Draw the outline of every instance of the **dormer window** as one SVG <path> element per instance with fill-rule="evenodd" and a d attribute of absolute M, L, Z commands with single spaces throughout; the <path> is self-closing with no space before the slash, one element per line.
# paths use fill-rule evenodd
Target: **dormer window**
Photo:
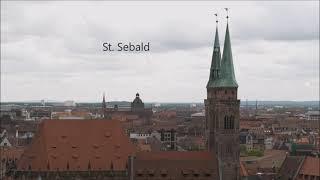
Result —
<path fill-rule="evenodd" d="M 136 174 L 138 177 L 142 177 L 143 175 L 143 170 L 138 170 L 137 169 Z"/>
<path fill-rule="evenodd" d="M 166 177 L 167 175 L 167 170 L 163 169 L 160 171 L 160 173 L 162 177 Z"/>

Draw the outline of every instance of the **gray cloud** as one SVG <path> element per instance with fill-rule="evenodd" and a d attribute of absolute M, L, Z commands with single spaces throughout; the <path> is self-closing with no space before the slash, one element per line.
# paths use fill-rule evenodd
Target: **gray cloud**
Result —
<path fill-rule="evenodd" d="M 219 33 L 222 46 L 225 30 L 224 7 L 231 7 L 230 27 L 236 73 L 240 86 L 238 95 L 242 98 L 255 99 L 259 98 L 284 100 L 297 99 L 305 100 L 318 98 L 319 82 L 318 78 L 319 68 L 319 2 L 203 2 L 125 2 L 49 2 L 45 3 L 31 2 L 6 2 L 1 2 L 1 81 L 2 100 L 56 99 L 69 99 L 94 101 L 98 99 L 103 91 L 107 91 L 112 100 L 131 100 L 136 91 L 140 91 L 146 101 L 202 101 L 206 96 L 205 86 L 208 79 L 215 23 L 212 13 L 217 10 L 220 14 Z M 136 42 L 151 42 L 151 52 L 139 53 L 107 53 L 102 51 L 102 42 Z M 274 91 L 265 89 L 275 89 L 280 85 L 282 90 Z M 293 89 L 297 89 L 295 93 L 286 93 Z M 16 88 L 21 83 L 23 88 Z"/>

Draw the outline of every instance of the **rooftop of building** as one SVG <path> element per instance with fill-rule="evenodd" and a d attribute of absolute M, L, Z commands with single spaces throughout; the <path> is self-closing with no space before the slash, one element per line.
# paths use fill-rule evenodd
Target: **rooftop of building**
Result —
<path fill-rule="evenodd" d="M 313 157 L 309 157 L 309 156 L 305 158 L 302 165 L 300 170 L 299 173 L 300 174 L 312 176 L 320 176 L 320 158 Z"/>
<path fill-rule="evenodd" d="M 304 156 L 287 156 L 284 162 L 281 167 L 280 171 L 279 172 L 279 177 L 283 179 L 289 179 L 289 178 L 293 179 L 297 177 L 299 175 L 316 176 L 320 177 L 320 170 L 319 172 L 320 166 L 320 158 L 316 157 Z"/>
<path fill-rule="evenodd" d="M 192 178 L 208 179 L 212 179 L 212 177 L 218 177 L 218 163 L 214 153 L 206 151 L 181 152 L 175 151 L 163 151 L 161 152 L 138 152 L 134 160 L 134 169 L 135 177 L 140 177 L 145 174 L 150 175 L 151 172 L 153 176 L 164 175 L 169 178 L 178 179 L 184 177 L 192 176 Z"/>
<path fill-rule="evenodd" d="M 24 147 L 4 147 L 6 148 L 1 147 L 1 160 L 11 159 L 16 160 L 14 159 L 19 159 L 24 151 Z"/>
<path fill-rule="evenodd" d="M 309 111 L 305 114 L 310 115 L 315 115 L 320 116 L 320 111 Z"/>
<path fill-rule="evenodd" d="M 134 153 L 135 149 L 121 127 L 120 121 L 114 120 L 45 120 L 40 125 L 31 145 L 26 149 L 18 163 L 18 170 L 21 171 L 27 170 L 34 171 L 67 171 L 87 171 L 88 169 L 95 170 L 108 170 L 112 169 L 117 170 L 126 170 L 128 156 Z"/>

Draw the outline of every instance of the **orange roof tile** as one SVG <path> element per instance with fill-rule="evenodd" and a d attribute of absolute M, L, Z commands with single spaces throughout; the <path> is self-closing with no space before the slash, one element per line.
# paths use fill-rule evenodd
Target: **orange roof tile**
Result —
<path fill-rule="evenodd" d="M 137 153 L 136 157 L 140 160 L 214 160 L 215 158 L 214 153 L 205 151 L 183 151 L 185 152 L 177 151 L 165 151 L 161 152 L 145 152 Z"/>
<path fill-rule="evenodd" d="M 0 148 L 1 154 L 0 152 L 1 157 L 1 161 L 3 159 L 19 159 L 22 154 L 24 150 L 24 148 L 22 147 L 10 147 L 6 148 Z"/>
<path fill-rule="evenodd" d="M 69 169 L 69 171 L 87 171 L 90 166 L 90 170 L 109 170 L 112 164 L 114 170 L 124 170 L 126 167 L 128 156 L 134 153 L 135 149 L 122 129 L 119 121 L 115 120 L 44 120 L 41 124 L 37 133 L 34 138 L 31 146 L 25 150 L 25 152 L 18 163 L 18 170 L 31 170 L 54 171 L 58 170 L 61 171 Z"/>
<path fill-rule="evenodd" d="M 240 175 L 241 177 L 246 176 L 248 176 L 248 173 L 244 165 L 243 166 L 243 162 L 240 161 Z"/>
<path fill-rule="evenodd" d="M 303 137 L 297 140 L 297 144 L 309 144 L 309 139 L 307 137 Z"/>
<path fill-rule="evenodd" d="M 159 177 L 163 178 L 163 175 L 166 175 L 168 179 L 177 179 L 194 178 L 201 174 L 201 179 L 216 179 L 219 177 L 218 170 L 218 162 L 213 152 L 201 151 L 186 152 L 170 151 L 163 151 L 161 152 L 138 152 L 134 161 L 133 170 L 135 174 L 135 179 L 144 179 L 143 174 L 145 174 L 149 171 L 153 171 L 155 177 Z"/>
<path fill-rule="evenodd" d="M 310 175 L 316 176 L 320 176 L 320 158 L 310 157 L 308 157 L 310 156 L 306 157 L 304 161 L 300 170 L 299 174 Z"/>

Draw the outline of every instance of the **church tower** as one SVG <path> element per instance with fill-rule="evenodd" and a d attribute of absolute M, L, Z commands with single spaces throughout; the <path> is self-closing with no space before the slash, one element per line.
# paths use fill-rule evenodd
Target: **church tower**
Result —
<path fill-rule="evenodd" d="M 238 85 L 235 77 L 229 30 L 229 24 L 227 23 L 224 45 L 222 58 L 221 60 L 220 49 L 218 34 L 218 28 L 216 28 L 215 39 L 209 79 L 207 86 L 207 99 L 205 99 L 206 117 L 206 127 L 207 143 L 209 151 L 211 151 L 216 154 L 219 162 L 219 174 L 221 180 L 240 180 L 239 168 L 240 164 L 239 163 L 240 148 L 239 141 L 239 114 L 240 100 L 237 99 L 237 93 Z"/>
<path fill-rule="evenodd" d="M 111 117 L 107 110 L 107 107 L 105 99 L 105 93 L 103 93 L 102 109 L 102 111 L 104 120 L 105 119 L 111 119 Z"/>

